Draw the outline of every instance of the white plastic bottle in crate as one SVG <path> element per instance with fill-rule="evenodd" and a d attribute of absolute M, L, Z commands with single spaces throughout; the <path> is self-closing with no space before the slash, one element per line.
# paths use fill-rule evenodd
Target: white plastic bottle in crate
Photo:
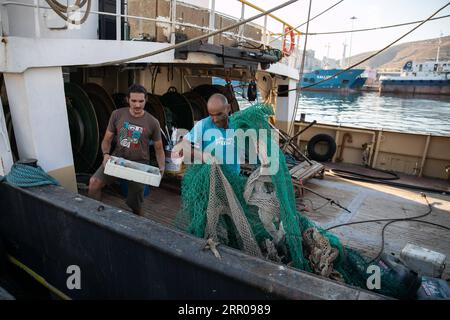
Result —
<path fill-rule="evenodd" d="M 165 150 L 165 166 L 166 172 L 171 173 L 179 173 L 182 169 L 182 167 L 183 157 L 178 154 L 179 153 L 172 152 L 172 150 L 173 149 L 169 148 Z"/>

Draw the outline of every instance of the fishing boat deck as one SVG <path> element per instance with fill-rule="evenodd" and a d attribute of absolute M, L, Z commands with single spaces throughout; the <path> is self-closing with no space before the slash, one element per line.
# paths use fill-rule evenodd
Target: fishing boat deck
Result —
<path fill-rule="evenodd" d="M 306 208 L 306 215 L 321 226 L 327 228 L 340 224 L 357 221 L 392 218 L 403 218 L 417 216 L 427 213 L 428 209 L 425 199 L 418 190 L 405 189 L 379 184 L 349 180 L 325 174 L 324 179 L 310 179 L 304 186 L 319 194 L 332 199 L 350 211 L 350 213 L 305 189 L 303 197 L 297 200 L 298 208 Z M 445 254 L 447 258 L 444 279 L 450 279 L 450 232 L 443 228 L 413 221 L 402 221 L 391 224 L 386 228 L 384 249 L 385 253 L 394 253 L 397 257 L 401 250 L 408 242 Z M 160 188 L 152 188 L 150 195 L 144 200 L 144 217 L 171 227 L 181 204 L 179 181 L 174 180 L 163 183 Z M 382 241 L 381 232 L 385 222 L 373 222 L 340 227 L 332 230 L 341 240 L 346 245 L 357 250 L 367 256 L 373 258 L 380 252 Z M 427 200 L 433 207 L 432 212 L 421 220 L 450 227 L 450 194 L 426 193 Z M 129 210 L 125 203 L 123 196 L 108 189 L 103 196 L 103 202 L 125 210 Z"/>
<path fill-rule="evenodd" d="M 309 180 L 306 186 L 312 190 L 336 201 L 345 208 L 349 209 L 350 213 L 334 205 L 323 205 L 328 201 L 306 190 L 303 198 L 312 200 L 303 202 L 309 207 L 308 217 L 325 228 L 356 221 L 380 219 L 405 218 L 422 215 L 429 211 L 425 198 L 418 192 L 379 184 L 347 180 L 342 178 L 326 175 L 324 180 L 315 179 Z M 384 252 L 393 253 L 398 257 L 402 248 L 408 243 L 415 244 L 446 255 L 446 268 L 444 272 L 444 278 L 449 280 L 450 272 L 449 264 L 450 254 L 450 232 L 443 228 L 413 221 L 399 221 L 388 226 L 385 231 Z M 387 221 L 344 226 L 330 230 L 337 235 L 344 244 L 361 252 L 367 256 L 373 258 L 377 256 L 382 246 L 381 230 Z M 433 207 L 432 212 L 421 220 L 450 227 L 450 196 L 434 193 L 426 193 L 426 198 Z"/>
<path fill-rule="evenodd" d="M 161 187 L 157 188 L 151 188 L 150 194 L 144 199 L 143 212 L 144 217 L 168 226 L 172 226 L 178 211 L 181 205 L 181 198 L 179 188 L 170 188 L 167 183 L 162 183 Z M 130 208 L 125 203 L 125 197 L 111 189 L 107 189 L 103 194 L 102 201 L 121 209 L 130 211 Z"/>

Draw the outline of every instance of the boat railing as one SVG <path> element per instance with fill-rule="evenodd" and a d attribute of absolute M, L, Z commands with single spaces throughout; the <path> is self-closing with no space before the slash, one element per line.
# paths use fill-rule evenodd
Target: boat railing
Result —
<path fill-rule="evenodd" d="M 244 20 L 247 7 L 263 12 L 263 9 L 257 7 L 247 1 L 241 0 L 241 18 L 236 18 L 215 10 L 215 0 L 211 1 L 209 8 L 201 7 L 175 0 L 169 0 L 169 6 L 161 13 L 153 12 L 155 6 L 147 7 L 139 6 L 139 2 L 132 2 L 116 0 L 116 12 L 109 12 L 91 9 L 89 14 L 115 19 L 115 39 L 119 41 L 123 40 L 138 41 L 143 40 L 157 42 L 166 42 L 174 44 L 178 41 L 177 36 L 183 30 L 188 39 L 209 32 L 213 32 L 225 26 Z M 264 15 L 264 22 L 262 26 L 255 23 L 247 23 L 227 32 L 208 38 L 208 43 L 222 45 L 235 45 L 236 41 L 240 44 L 247 44 L 251 48 L 265 48 L 270 47 L 282 50 L 283 43 L 290 34 L 285 35 L 287 28 L 296 34 L 295 44 L 299 44 L 300 33 L 293 27 L 273 14 Z M 41 34 L 39 20 L 40 10 L 52 10 L 50 6 L 41 4 L 39 0 L 34 0 L 33 3 L 24 3 L 17 1 L 5 1 L 0 3 L 2 11 L 11 6 L 34 8 L 35 30 L 34 37 L 39 38 Z M 300 65 L 301 55 L 297 45 L 289 56 L 285 55 L 280 62 L 294 68 Z M 282 25 L 282 33 L 275 33 L 268 30 L 268 19 L 273 19 Z M 82 17 L 86 12 L 82 7 L 78 11 Z M 149 15 L 134 14 L 143 12 Z M 4 19 L 0 23 L 5 24 Z M 7 29 L 2 25 L 3 30 Z M 156 17 L 151 17 L 151 13 Z"/>
<path fill-rule="evenodd" d="M 361 165 L 366 165 L 372 168 L 393 171 L 415 176 L 442 179 L 448 179 L 446 168 L 450 162 L 450 155 L 447 150 L 450 140 L 449 136 L 425 133 L 408 133 L 380 128 L 358 128 L 322 123 L 318 123 L 300 135 L 295 135 L 311 123 L 297 120 L 294 124 L 293 136 L 297 136 L 295 142 L 300 150 L 306 150 L 308 141 L 316 135 L 325 133 L 333 138 L 336 144 L 337 151 L 332 158 L 330 162 L 340 162 Z M 367 152 L 366 161 L 362 155 Z M 352 136 L 351 143 L 346 137 Z"/>

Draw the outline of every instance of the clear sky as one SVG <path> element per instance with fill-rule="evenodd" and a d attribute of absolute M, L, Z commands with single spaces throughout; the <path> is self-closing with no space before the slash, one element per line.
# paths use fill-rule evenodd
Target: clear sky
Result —
<path fill-rule="evenodd" d="M 334 8 L 312 21 L 309 27 L 309 32 L 322 32 L 348 30 L 352 29 L 352 21 L 350 17 L 355 16 L 353 29 L 377 27 L 402 23 L 425 19 L 448 2 L 447 0 L 344 0 Z M 380 49 L 414 27 L 415 25 L 365 32 L 353 33 L 351 51 L 353 55 L 364 52 Z M 343 43 L 347 42 L 347 57 L 349 53 L 350 34 L 308 36 L 307 49 L 312 49 L 316 51 L 316 58 L 320 59 L 329 52 L 329 58 L 341 59 L 343 51 Z M 450 17 L 428 22 L 403 39 L 399 43 L 439 37 L 441 31 L 444 37 L 450 35 Z M 301 0 L 287 7 L 272 13 L 296 27 L 307 20 L 309 0 Z M 216 0 L 216 10 L 239 18 L 241 14 L 241 3 L 237 0 Z M 312 0 L 311 17 L 340 1 L 338 0 Z M 269 9 L 286 1 L 280 0 L 247 0 L 264 9 Z M 269 30 L 281 33 L 282 25 L 269 17 Z M 259 11 L 246 7 L 246 18 L 256 15 Z M 450 14 L 450 5 L 436 15 L 440 16 Z M 263 18 L 255 21 L 263 26 Z M 305 33 L 306 25 L 299 29 Z M 300 45 L 303 47 L 304 37 Z"/>

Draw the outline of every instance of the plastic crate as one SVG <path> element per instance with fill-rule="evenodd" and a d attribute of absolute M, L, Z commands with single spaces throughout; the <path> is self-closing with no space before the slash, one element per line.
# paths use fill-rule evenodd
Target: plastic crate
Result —
<path fill-rule="evenodd" d="M 109 160 L 107 161 L 104 172 L 105 174 L 123 179 L 157 187 L 159 186 L 162 178 L 160 174 L 159 168 L 147 165 L 117 157 L 111 156 Z"/>

